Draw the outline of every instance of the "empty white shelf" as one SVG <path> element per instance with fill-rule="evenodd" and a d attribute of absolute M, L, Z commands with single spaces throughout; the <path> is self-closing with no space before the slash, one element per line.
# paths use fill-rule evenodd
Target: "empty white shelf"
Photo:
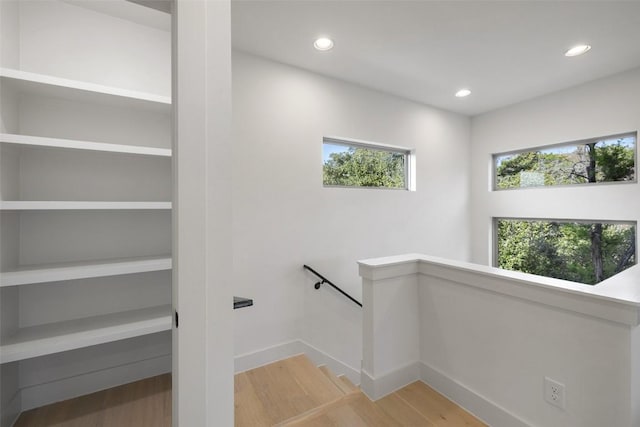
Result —
<path fill-rule="evenodd" d="M 0 287 L 11 286 L 90 278 L 111 276 L 168 270 L 172 269 L 172 260 L 170 256 L 146 257 L 114 260 L 56 264 L 27 266 L 11 271 L 0 273 Z"/>
<path fill-rule="evenodd" d="M 171 210 L 171 202 L 128 202 L 106 201 L 0 201 L 0 210 L 26 211 L 41 210 Z"/>
<path fill-rule="evenodd" d="M 29 327 L 20 329 L 6 340 L 0 348 L 0 363 L 6 363 L 106 343 L 169 330 L 172 326 L 171 306 L 167 305 L 105 315 Z"/>
<path fill-rule="evenodd" d="M 129 107 L 136 106 L 154 110 L 159 108 L 163 111 L 170 112 L 171 101 L 170 97 L 107 86 L 86 82 L 8 68 L 0 68 L 0 75 L 3 84 L 10 84 L 20 91 L 41 95 L 73 100 L 113 104 L 122 107 Z"/>
<path fill-rule="evenodd" d="M 171 149 L 167 149 L 151 147 L 116 144 L 95 142 L 54 138 L 43 137 L 13 134 L 0 134 L 0 142 L 18 145 L 58 148 L 86 150 L 108 152 L 145 155 L 154 156 L 171 157 L 172 153 Z"/>

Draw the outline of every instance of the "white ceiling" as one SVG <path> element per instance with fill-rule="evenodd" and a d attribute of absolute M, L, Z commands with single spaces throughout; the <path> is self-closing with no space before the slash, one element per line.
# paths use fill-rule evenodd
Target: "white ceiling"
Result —
<path fill-rule="evenodd" d="M 234 48 L 420 102 L 467 115 L 474 115 L 640 66 L 640 1 L 366 1 L 362 0 L 340 1 L 257 1 L 233 0 L 232 5 L 232 37 Z M 582 57 L 566 58 L 563 54 L 566 49 L 581 42 L 591 44 L 593 49 Z M 334 50 L 319 53 L 312 46 L 314 39 L 322 34 L 335 40 Z M 461 87 L 467 87 L 474 92 L 467 98 L 457 99 L 452 95 Z"/>

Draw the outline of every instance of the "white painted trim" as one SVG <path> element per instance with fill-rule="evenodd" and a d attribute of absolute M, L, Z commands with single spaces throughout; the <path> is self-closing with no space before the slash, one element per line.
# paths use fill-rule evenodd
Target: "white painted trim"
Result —
<path fill-rule="evenodd" d="M 325 365 L 331 369 L 331 371 L 337 375 L 344 375 L 356 385 L 360 383 L 360 372 L 356 369 L 342 362 L 319 349 L 309 344 L 302 340 L 297 339 L 247 353 L 236 355 L 234 359 L 235 365 L 235 373 L 242 372 L 300 354 L 305 354 L 316 366 Z"/>
<path fill-rule="evenodd" d="M 185 427 L 217 426 L 234 427 L 234 391 L 233 278 L 232 188 L 233 174 L 231 159 L 233 154 L 231 92 L 231 0 L 201 1 L 173 0 L 173 65 L 174 133 L 173 160 L 173 199 L 176 208 L 173 214 L 173 305 L 180 315 L 180 328 L 173 328 L 173 425 Z"/>
<path fill-rule="evenodd" d="M 513 414 L 481 395 L 473 391 L 436 369 L 420 361 L 416 361 L 375 378 L 362 368 L 360 388 L 371 400 L 375 401 L 416 381 L 421 381 L 437 391 L 489 425 L 504 427 L 526 427 L 530 425 Z"/>
<path fill-rule="evenodd" d="M 415 361 L 392 371 L 386 373 L 375 378 L 363 368 L 361 372 L 361 382 L 360 386 L 362 390 L 371 400 L 375 401 L 391 393 L 400 389 L 405 386 L 421 379 L 419 362 Z"/>
<path fill-rule="evenodd" d="M 87 394 L 167 373 L 171 371 L 171 355 L 167 354 L 149 359 L 90 372 L 71 377 L 29 387 L 22 389 L 22 412 L 31 409 L 64 400 Z"/>
<path fill-rule="evenodd" d="M 236 374 L 287 358 L 300 354 L 305 353 L 305 349 L 300 340 L 292 340 L 248 353 L 241 354 L 234 357 L 234 368 Z"/>
<path fill-rule="evenodd" d="M 359 261 L 359 271 L 362 278 L 375 281 L 413 274 L 443 278 L 469 286 L 583 314 L 636 327 L 640 322 L 640 266 L 634 266 L 594 286 L 475 264 L 418 254 L 403 255 Z"/>
<path fill-rule="evenodd" d="M 342 137 L 334 136 L 323 136 L 323 143 L 327 142 L 332 143 L 339 145 L 343 145 L 347 146 L 352 145 L 356 145 L 361 146 L 366 148 L 368 147 L 376 149 L 391 151 L 395 151 L 408 153 L 416 149 L 407 147 L 394 145 L 351 138 Z"/>
<path fill-rule="evenodd" d="M 420 377 L 423 382 L 460 406 L 484 422 L 491 426 L 510 427 L 527 427 L 531 425 L 513 414 L 481 395 L 471 390 L 462 384 L 452 379 L 440 371 L 428 365 L 423 362 L 419 362 Z"/>

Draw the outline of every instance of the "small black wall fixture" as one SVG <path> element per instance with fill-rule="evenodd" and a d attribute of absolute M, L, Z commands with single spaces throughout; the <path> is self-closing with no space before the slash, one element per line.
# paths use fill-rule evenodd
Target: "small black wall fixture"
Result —
<path fill-rule="evenodd" d="M 362 303 L 358 301 L 350 295 L 334 284 L 329 280 L 325 277 L 309 266 L 307 265 L 303 265 L 303 268 L 309 271 L 322 280 L 315 283 L 314 286 L 315 289 L 320 289 L 321 285 L 326 283 L 335 289 L 350 300 L 362 308 Z"/>

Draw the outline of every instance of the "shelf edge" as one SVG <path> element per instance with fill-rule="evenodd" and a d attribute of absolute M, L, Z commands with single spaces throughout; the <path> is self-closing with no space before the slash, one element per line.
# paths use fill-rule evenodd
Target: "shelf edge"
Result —
<path fill-rule="evenodd" d="M 172 261 L 171 257 L 158 257 L 127 261 L 123 260 L 112 262 L 93 263 L 95 264 L 86 263 L 75 265 L 69 264 L 57 266 L 52 265 L 42 268 L 38 268 L 10 271 L 0 273 L 0 287 L 16 286 L 52 282 L 114 276 L 168 270 L 172 269 Z"/>
<path fill-rule="evenodd" d="M 167 105 L 171 105 L 171 98 L 166 96 L 159 95 L 103 85 L 42 74 L 10 68 L 0 67 L 0 77 L 6 78 L 29 83 L 38 84 L 87 92 L 110 96 L 122 97 L 130 99 Z"/>
<path fill-rule="evenodd" d="M 161 148 L 120 144 L 103 143 L 99 142 L 76 140 L 12 134 L 0 133 L 0 143 L 29 146 L 70 149 L 130 154 L 146 155 L 151 156 L 168 157 L 172 157 L 172 150 Z"/>

